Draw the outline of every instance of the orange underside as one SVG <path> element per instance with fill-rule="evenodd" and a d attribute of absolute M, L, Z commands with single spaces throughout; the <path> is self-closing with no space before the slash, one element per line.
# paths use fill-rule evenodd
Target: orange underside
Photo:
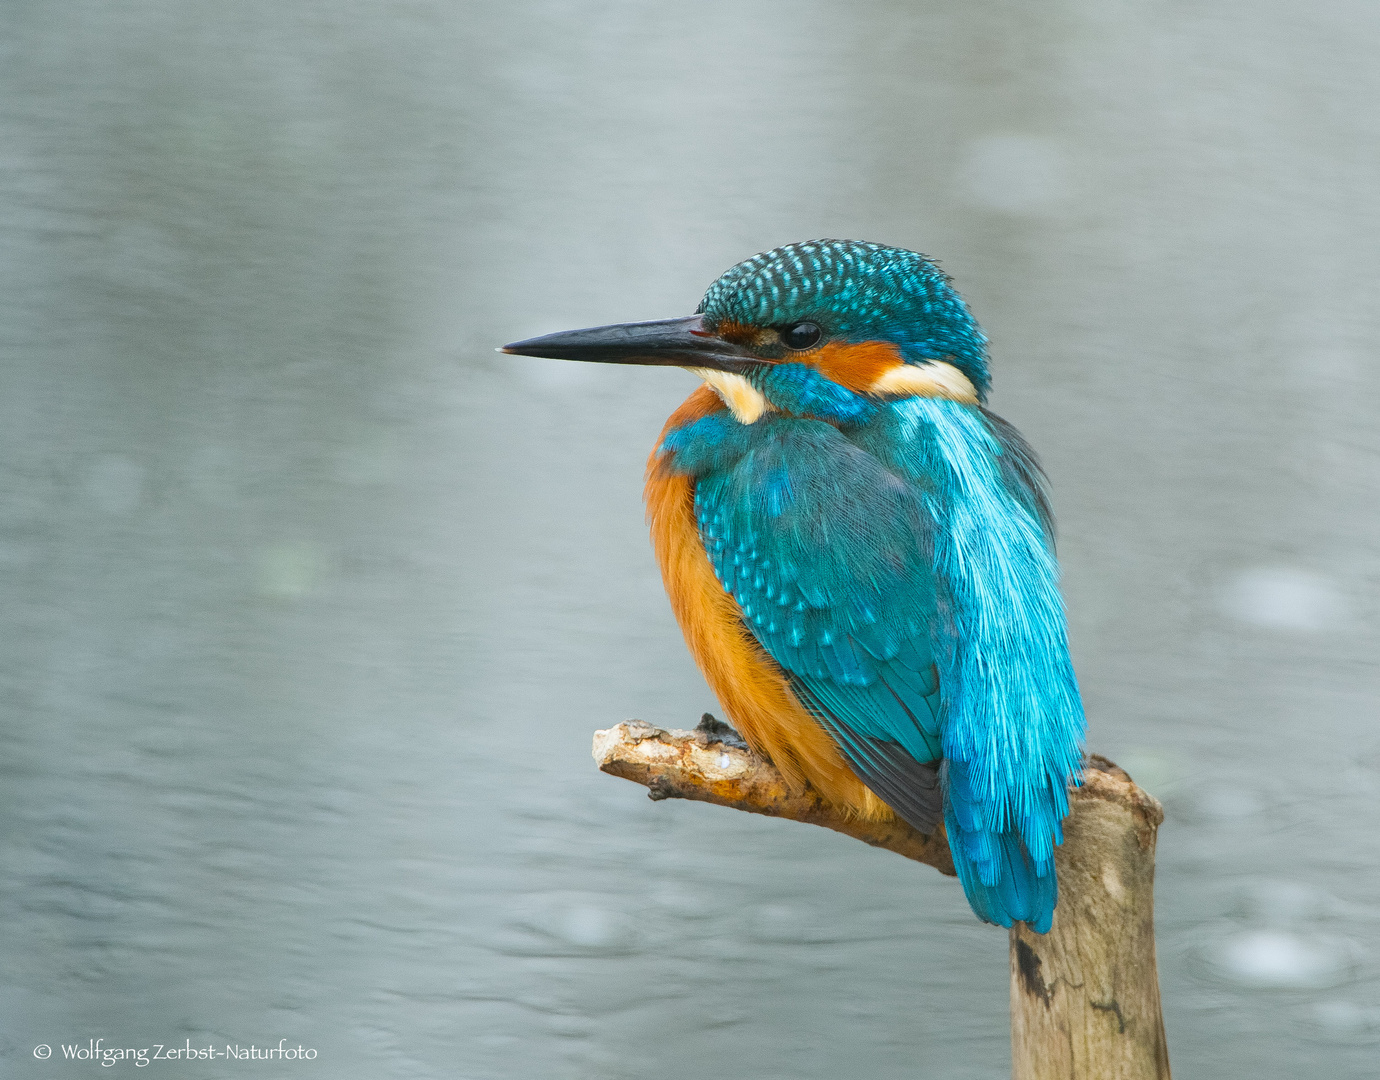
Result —
<path fill-rule="evenodd" d="M 829 801 L 867 819 L 884 820 L 895 814 L 865 786 L 847 765 L 832 738 L 795 697 L 783 673 L 747 630 L 736 602 L 718 583 L 697 531 L 693 506 L 693 480 L 672 473 L 660 462 L 660 441 L 649 462 L 645 496 L 653 544 L 673 610 L 693 657 L 720 702 L 728 718 L 755 751 L 771 759 L 793 785 L 808 783 Z M 696 390 L 669 420 L 663 433 L 724 408 L 716 393 L 706 386 Z"/>

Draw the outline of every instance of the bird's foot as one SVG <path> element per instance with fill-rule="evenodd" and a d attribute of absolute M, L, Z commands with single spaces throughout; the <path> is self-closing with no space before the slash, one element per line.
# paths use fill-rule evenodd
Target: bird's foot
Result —
<path fill-rule="evenodd" d="M 717 743 L 745 750 L 750 749 L 746 743 L 733 727 L 706 712 L 695 729 L 697 740 L 703 744 Z"/>

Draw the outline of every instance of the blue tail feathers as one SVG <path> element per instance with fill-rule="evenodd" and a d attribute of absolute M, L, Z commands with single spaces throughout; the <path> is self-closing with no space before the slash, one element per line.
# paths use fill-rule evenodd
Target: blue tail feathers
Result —
<path fill-rule="evenodd" d="M 1026 922 L 1036 933 L 1048 933 L 1057 901 L 1057 882 L 1051 845 L 1062 840 L 1055 815 L 1054 831 L 1030 836 L 1038 846 L 1048 849 L 1048 858 L 1033 858 L 1015 825 L 998 826 L 984 820 L 983 808 L 971 791 L 966 763 L 946 761 L 943 771 L 945 824 L 955 867 L 972 910 L 984 921 L 1007 927 L 1017 920 Z M 1036 814 L 1035 819 L 1044 825 L 1045 814 Z M 1027 819 L 1027 827 L 1035 823 Z"/>

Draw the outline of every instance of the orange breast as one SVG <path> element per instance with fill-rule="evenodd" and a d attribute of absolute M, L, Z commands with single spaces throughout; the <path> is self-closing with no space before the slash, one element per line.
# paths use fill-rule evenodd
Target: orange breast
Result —
<path fill-rule="evenodd" d="M 793 694 L 783 672 L 748 631 L 736 602 L 719 584 L 698 534 L 693 510 L 693 479 L 672 473 L 663 463 L 659 443 L 649 460 L 645 496 L 654 549 L 674 613 L 692 655 L 731 722 L 756 752 L 770 758 L 793 785 L 807 782 L 830 801 L 872 821 L 893 818 L 891 809 L 861 783 L 845 762 L 835 742 Z M 717 396 L 708 386 L 699 388 L 669 420 L 661 435 L 724 408 Z"/>

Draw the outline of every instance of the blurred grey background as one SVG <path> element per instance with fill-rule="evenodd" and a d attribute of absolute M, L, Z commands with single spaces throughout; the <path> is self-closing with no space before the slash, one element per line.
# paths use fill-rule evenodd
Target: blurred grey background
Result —
<path fill-rule="evenodd" d="M 832 833 L 698 805 L 655 803 L 589 761 L 591 731 L 631 716 L 683 727 L 714 706 L 671 621 L 641 522 L 640 471 L 663 419 L 695 384 L 688 374 L 496 356 L 496 344 L 560 328 L 687 314 L 720 271 L 760 249 L 819 236 L 877 240 L 929 252 L 953 274 L 993 340 L 996 407 L 1031 437 L 1053 478 L 1075 653 L 1097 750 L 1116 758 L 1168 805 L 1159 858 L 1159 947 L 1170 1049 L 1179 1078 L 1375 1077 L 1380 1056 L 1380 799 L 1377 292 L 1380 7 L 1360 0 L 750 3 L 13 0 L 0 6 L 0 770 L 0 1071 L 9 1076 L 77 1075 L 60 1044 L 302 1044 L 319 1052 L 314 1064 L 182 1063 L 179 1075 L 488 1078 L 1000 1078 L 1008 1072 L 1006 933 L 975 923 L 954 881 Z"/>

